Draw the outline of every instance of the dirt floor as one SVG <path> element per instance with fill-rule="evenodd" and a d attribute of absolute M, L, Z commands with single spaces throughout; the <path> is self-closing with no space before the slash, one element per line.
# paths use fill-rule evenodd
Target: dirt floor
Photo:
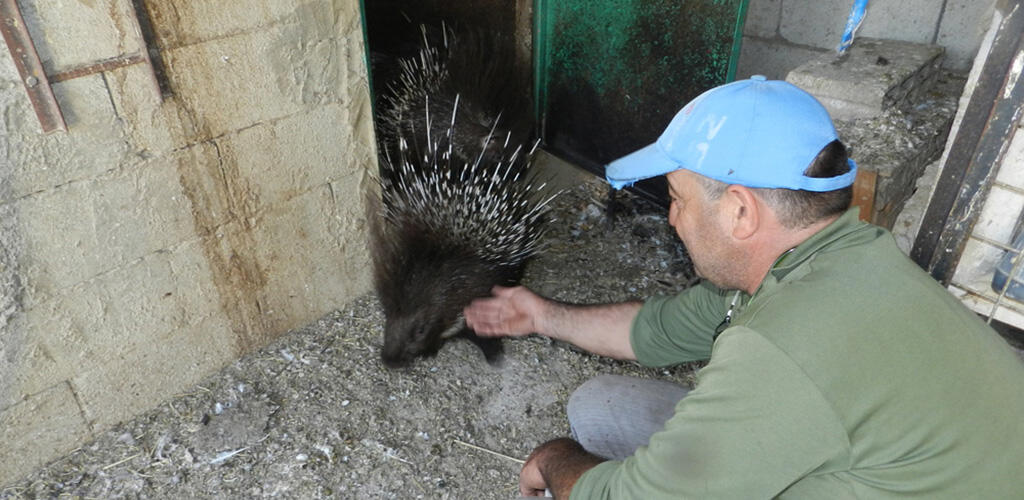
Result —
<path fill-rule="evenodd" d="M 2 499 L 74 497 L 89 498 L 403 498 L 506 499 L 515 497 L 520 463 L 538 443 L 568 433 L 564 407 L 571 391 L 592 375 L 618 373 L 691 382 L 694 366 L 657 371 L 593 356 L 538 336 L 506 341 L 503 365 L 490 367 L 474 344 L 461 340 L 450 341 L 436 357 L 420 361 L 408 369 L 390 370 L 379 361 L 383 320 L 376 298 L 369 294 L 229 366 L 188 391 L 115 428 L 0 493 Z M 678 290 L 693 281 L 688 259 L 659 208 L 628 196 L 619 198 L 614 222 L 606 216 L 606 185 L 593 177 L 556 201 L 546 252 L 531 262 L 524 282 L 542 293 L 570 302 L 586 303 L 616 301 Z"/>

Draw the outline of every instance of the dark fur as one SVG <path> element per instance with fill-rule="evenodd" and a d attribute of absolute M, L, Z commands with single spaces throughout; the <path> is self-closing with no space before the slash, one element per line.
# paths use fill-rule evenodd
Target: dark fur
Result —
<path fill-rule="evenodd" d="M 487 296 L 494 285 L 512 286 L 520 281 L 526 261 L 522 258 L 488 261 L 475 246 L 483 245 L 491 235 L 455 236 L 420 211 L 408 209 L 395 198 L 410 195 L 394 186 L 409 178 L 447 169 L 458 175 L 481 157 L 478 175 L 482 180 L 500 168 L 527 173 L 526 151 L 510 166 L 499 167 L 520 144 L 529 149 L 532 132 L 527 94 L 518 85 L 512 64 L 511 45 L 494 39 L 487 32 L 449 23 L 410 24 L 403 41 L 382 46 L 392 54 L 374 51 L 374 85 L 377 96 L 376 126 L 380 156 L 383 201 L 370 199 L 370 239 L 376 289 L 386 315 L 382 361 L 390 367 L 406 365 L 417 357 L 435 355 L 446 339 L 442 336 L 458 324 L 462 310 L 475 298 Z M 428 56 L 444 67 L 443 78 L 416 78 L 413 85 L 401 81 L 400 60 Z M 522 208 L 510 206 L 515 193 L 527 192 L 529 180 L 526 175 L 515 184 L 493 190 L 495 196 L 510 200 L 509 225 L 521 224 L 532 236 L 540 220 L 526 216 Z M 500 339 L 478 337 L 464 325 L 457 334 L 477 343 L 490 363 L 498 361 L 502 351 Z M 431 203 L 465 203 L 459 199 L 429 199 Z M 450 149 L 452 158 L 436 159 Z M 456 113 L 454 130 L 450 125 L 454 109 Z M 426 44 L 434 52 L 420 52 Z M 409 164 L 411 172 L 399 167 Z M 371 31 L 371 49 L 375 42 Z M 504 146 L 509 133 L 509 147 Z"/>
<path fill-rule="evenodd" d="M 480 259 L 471 248 L 460 248 L 411 224 L 389 235 L 376 237 L 375 274 L 377 289 L 386 316 L 382 360 L 389 367 L 403 366 L 416 357 L 435 355 L 443 343 L 442 333 L 457 322 L 463 308 L 474 298 L 487 296 L 495 284 L 510 285 L 519 282 L 523 267 L 497 266 Z M 470 329 L 462 328 L 459 335 L 474 341 L 483 351 L 487 360 L 493 363 L 498 360 L 502 351 L 500 340 L 477 337 Z"/>
<path fill-rule="evenodd" d="M 447 132 L 457 96 L 459 100 L 456 121 L 458 127 L 452 139 L 454 153 L 465 159 L 475 159 L 482 149 L 486 161 L 495 161 L 502 153 L 507 134 L 511 134 L 509 142 L 514 145 L 531 143 L 533 130 L 530 100 L 514 64 L 513 45 L 508 41 L 496 38 L 487 30 L 459 23 L 439 23 L 410 26 L 409 32 L 418 40 L 416 51 L 410 51 L 411 42 L 404 43 L 396 54 L 374 53 L 374 76 L 377 112 L 376 124 L 380 149 L 395 149 L 399 136 L 416 143 L 409 147 L 414 150 L 422 150 L 428 134 L 434 140 Z M 432 48 L 437 62 L 445 68 L 445 78 L 423 81 L 411 86 L 402 84 L 398 60 L 419 60 L 424 55 L 419 51 L 425 46 Z M 431 124 L 427 124 L 427 116 L 431 116 Z M 493 130 L 495 135 L 486 140 Z"/>

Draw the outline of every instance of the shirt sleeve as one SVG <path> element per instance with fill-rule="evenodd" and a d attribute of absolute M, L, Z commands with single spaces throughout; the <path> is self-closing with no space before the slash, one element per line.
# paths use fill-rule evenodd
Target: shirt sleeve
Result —
<path fill-rule="evenodd" d="M 655 297 L 646 301 L 631 325 L 630 342 L 638 361 L 645 366 L 660 367 L 691 361 L 708 359 L 711 352 L 715 330 L 723 319 L 728 308 L 727 293 L 705 281 L 674 296 Z"/>
<path fill-rule="evenodd" d="M 757 333 L 745 327 L 733 327 L 718 339 L 711 362 L 700 372 L 697 386 L 676 406 L 676 412 L 662 431 L 654 434 L 648 444 L 623 461 L 605 462 L 586 472 L 573 487 L 571 499 L 656 499 L 773 498 L 799 479 L 832 461 L 842 462 L 850 454 L 847 434 L 827 401 L 816 387 L 787 355 Z"/>

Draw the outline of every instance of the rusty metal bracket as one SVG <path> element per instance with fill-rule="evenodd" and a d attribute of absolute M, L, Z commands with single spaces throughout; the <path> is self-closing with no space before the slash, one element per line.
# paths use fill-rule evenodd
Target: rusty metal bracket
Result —
<path fill-rule="evenodd" d="M 67 127 L 50 84 L 137 64 L 144 64 L 148 66 L 153 89 L 161 100 L 171 94 L 165 75 L 148 12 L 142 0 L 132 0 L 129 4 L 136 34 L 142 42 L 143 47 L 140 53 L 124 55 L 76 67 L 47 76 L 23 19 L 16 0 L 0 0 L 0 28 L 44 132 L 67 131 Z"/>
<path fill-rule="evenodd" d="M 144 56 L 137 54 L 131 54 L 117 57 L 98 62 L 77 67 L 48 76 L 50 81 L 56 83 L 97 73 L 145 62 Z"/>
<path fill-rule="evenodd" d="M 29 98 L 34 108 L 44 133 L 49 133 L 60 130 L 66 132 L 67 128 L 63 115 L 57 102 L 34 45 L 15 0 L 0 0 L 0 29 L 11 54 Z"/>

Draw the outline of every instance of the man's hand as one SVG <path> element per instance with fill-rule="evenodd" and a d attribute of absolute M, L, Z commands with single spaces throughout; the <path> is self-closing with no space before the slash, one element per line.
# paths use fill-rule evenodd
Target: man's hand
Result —
<path fill-rule="evenodd" d="M 641 307 L 641 302 L 595 305 L 571 305 L 545 298 L 522 286 L 509 288 L 497 286 L 492 289 L 492 297 L 480 298 L 473 301 L 463 311 L 467 325 L 480 336 L 510 336 L 517 337 L 536 333 L 573 344 L 592 353 L 627 360 L 635 359 L 629 337 L 631 324 Z"/>
<path fill-rule="evenodd" d="M 520 494 L 523 496 L 545 496 L 545 491 L 548 487 L 537 465 L 537 452 L 535 450 L 524 464 L 520 474 L 519 483 Z"/>
<path fill-rule="evenodd" d="M 476 299 L 464 309 L 464 315 L 467 325 L 480 336 L 522 336 L 538 332 L 537 322 L 545 305 L 545 300 L 527 288 L 520 286 L 511 288 L 496 286 L 492 290 L 492 297 Z"/>
<path fill-rule="evenodd" d="M 527 459 L 520 474 L 520 494 L 524 496 L 543 496 L 545 489 L 549 490 L 556 499 L 568 499 L 574 485 L 584 472 L 605 460 L 584 450 L 580 444 L 570 438 L 559 438 L 545 443 L 537 447 Z"/>

